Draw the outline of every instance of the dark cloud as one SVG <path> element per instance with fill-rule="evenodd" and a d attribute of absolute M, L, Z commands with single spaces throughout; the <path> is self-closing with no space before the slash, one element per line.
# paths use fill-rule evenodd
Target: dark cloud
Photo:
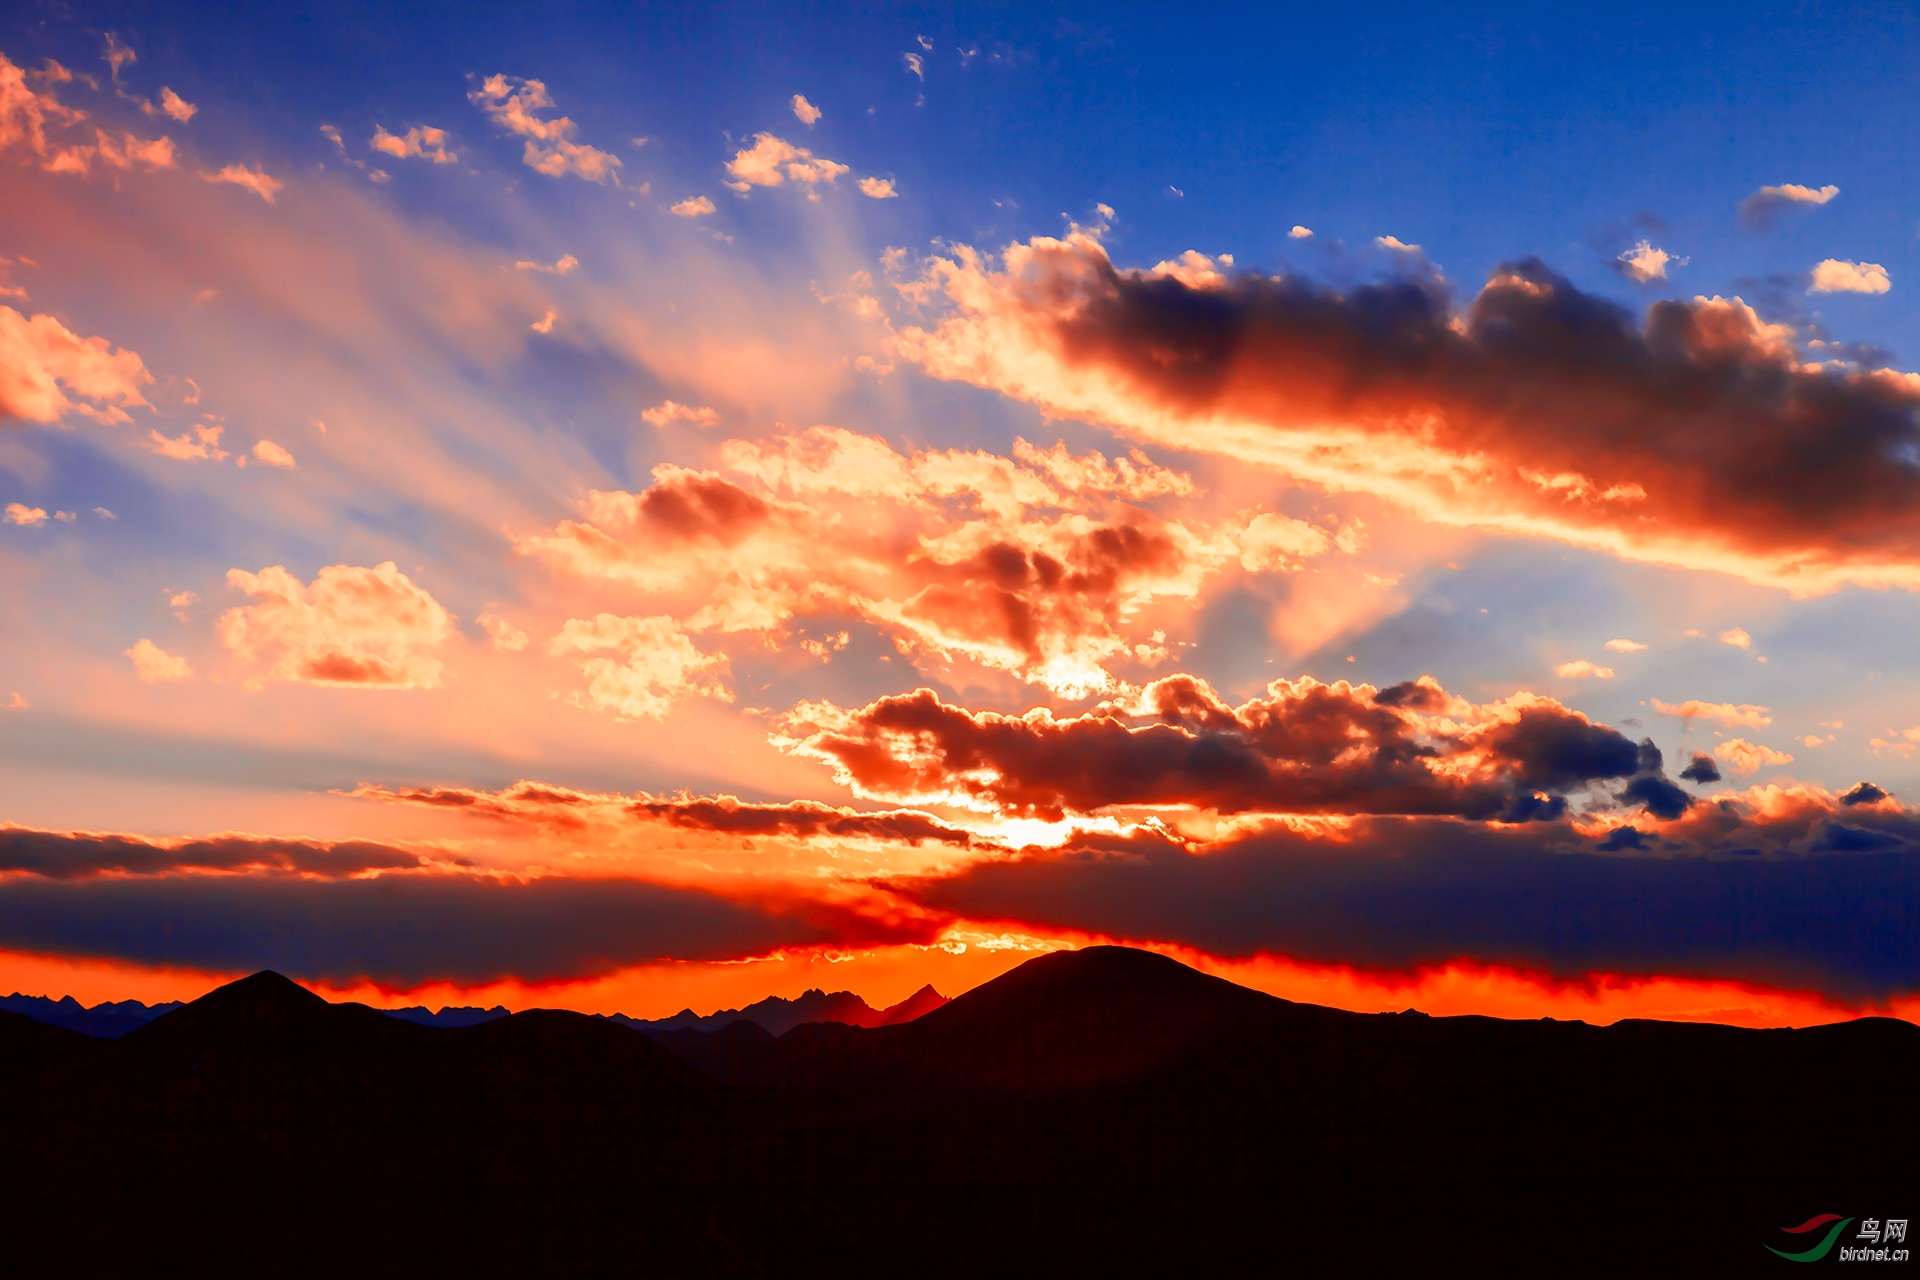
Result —
<path fill-rule="evenodd" d="M 178 870 L 227 871 L 257 870 L 337 877 L 372 871 L 422 867 L 421 855 L 368 840 L 325 842 L 242 835 L 221 835 L 187 840 L 159 841 L 129 835 L 46 831 L 0 824 L 0 872 L 26 872 L 53 879 L 79 879 L 111 872 L 133 875 L 149 875 Z"/>
<path fill-rule="evenodd" d="M 1036 248 L 973 314 L 1056 351 L 1061 382 L 1102 374 L 1114 384 L 1112 396 L 1192 422 L 1188 447 L 1205 449 L 1216 417 L 1312 434 L 1330 422 L 1398 439 L 1417 421 L 1421 445 L 1485 466 L 1483 497 L 1617 545 L 1644 538 L 1687 539 L 1705 564 L 1736 555 L 1777 574 L 1912 564 L 1920 559 L 1920 471 L 1908 461 L 1920 444 L 1920 386 L 1897 374 L 1805 363 L 1791 333 L 1770 328 L 1737 299 L 1660 300 L 1640 319 L 1609 300 L 1585 293 L 1536 259 L 1505 263 L 1463 311 L 1431 280 L 1402 280 L 1337 291 L 1294 277 L 1241 276 L 1216 287 L 1192 287 L 1170 276 L 1116 270 L 1096 244 Z M 956 354 L 954 373 L 1043 399 L 1055 393 L 1052 381 L 964 365 Z M 941 333 L 956 353 L 976 337 L 967 319 Z"/>
<path fill-rule="evenodd" d="M 1849 806 L 1877 803 L 1887 798 L 1888 793 L 1871 783 L 1863 782 L 1857 784 L 1841 797 L 1841 804 Z"/>
<path fill-rule="evenodd" d="M 975 919 L 1084 930 L 1119 939 L 1183 944 L 1226 958 L 1272 953 L 1307 962 L 1403 971 L 1463 959 L 1576 978 L 1595 973 L 1724 979 L 1817 990 L 1842 1000 L 1877 999 L 1920 988 L 1920 835 L 1910 818 L 1898 826 L 1841 825 L 1817 817 L 1788 831 L 1743 820 L 1718 852 L 1620 827 L 1600 841 L 1585 840 L 1568 826 L 1485 826 L 1444 819 L 1365 819 L 1335 841 L 1279 831 L 1194 853 L 1163 839 L 1089 840 L 1082 847 L 977 865 L 956 875 L 900 886 L 928 905 Z"/>
<path fill-rule="evenodd" d="M 1180 674 L 1149 684 L 1132 714 L 1112 709 L 1067 719 L 977 712 L 942 702 L 931 689 L 887 697 L 822 724 L 790 723 L 799 752 L 830 762 L 868 795 L 925 803 L 959 792 L 1006 813 L 1051 818 L 1127 805 L 1182 805 L 1228 812 L 1444 814 L 1507 822 L 1551 820 L 1565 812 L 1564 792 L 1643 772 L 1643 749 L 1617 732 L 1547 700 L 1530 700 L 1518 710 L 1463 709 L 1466 726 L 1450 719 L 1429 724 L 1417 710 L 1447 707 L 1452 699 L 1431 679 L 1376 692 L 1365 686 L 1275 681 L 1266 697 L 1229 707 L 1202 679 Z M 1648 784 L 1642 801 L 1672 809 L 1667 794 Z"/>
<path fill-rule="evenodd" d="M 234 972 L 271 968 L 297 978 L 344 984 L 364 979 L 401 989 L 440 979 L 467 985 L 512 977 L 535 982 L 596 975 L 648 961 L 730 959 L 811 944 L 866 945 L 932 941 L 932 927 L 894 912 L 882 923 L 848 908 L 805 902 L 774 906 L 744 904 L 701 890 L 622 879 L 545 878 L 522 884 L 470 876 L 413 873 L 347 880 L 312 880 L 278 876 L 173 876 L 65 881 L 21 877 L 0 882 L 0 947 L 32 952 Z"/>
<path fill-rule="evenodd" d="M 1702 752 L 1694 755 L 1688 765 L 1679 775 L 1682 779 L 1703 785 L 1720 781 L 1722 776 L 1717 764 L 1712 755 Z"/>

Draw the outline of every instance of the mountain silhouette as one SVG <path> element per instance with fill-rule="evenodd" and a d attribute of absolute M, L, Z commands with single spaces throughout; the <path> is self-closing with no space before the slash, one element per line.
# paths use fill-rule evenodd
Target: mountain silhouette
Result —
<path fill-rule="evenodd" d="M 744 1018 L 713 1031 L 634 1028 L 560 1010 L 518 1013 L 463 1027 L 423 1026 L 354 1004 L 331 1004 L 274 973 L 255 974 L 108 1041 L 0 1012 L 0 1087 L 9 1101 L 0 1200 L 10 1273 L 782 1275 L 1750 1274 L 1781 1227 L 1825 1211 L 1899 1216 L 1918 1127 L 1903 1099 L 1920 1071 L 1920 1027 L 1879 1018 L 1790 1032 L 1632 1021 L 1613 1024 L 1356 1014 L 1274 999 L 1145 952 L 1105 947 L 1042 956 L 920 1016 L 887 1026 L 808 1021 L 778 1036 Z"/>
<path fill-rule="evenodd" d="M 116 1038 L 180 1006 L 181 1002 L 168 1002 L 150 1006 L 138 1001 L 104 1002 L 88 1008 L 69 995 L 57 1001 L 44 997 L 31 997 L 16 993 L 0 999 L 0 1009 L 29 1017 L 36 1021 L 62 1027 L 100 1038 Z"/>
<path fill-rule="evenodd" d="M 609 1020 L 652 1034 L 680 1032 L 718 1032 L 738 1022 L 748 1022 L 776 1037 L 804 1024 L 828 1022 L 867 1028 L 908 1022 L 945 1004 L 947 1000 L 929 984 L 898 1004 L 875 1010 L 860 995 L 847 991 L 828 993 L 816 987 L 793 999 L 770 997 L 738 1009 L 721 1010 L 703 1017 L 688 1009 L 665 1019 L 643 1020 L 619 1014 L 609 1015 Z"/>

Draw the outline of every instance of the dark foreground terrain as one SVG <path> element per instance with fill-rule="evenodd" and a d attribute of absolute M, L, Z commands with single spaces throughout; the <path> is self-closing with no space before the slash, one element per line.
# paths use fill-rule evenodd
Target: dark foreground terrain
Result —
<path fill-rule="evenodd" d="M 1144 952 L 1101 948 L 1045 956 L 904 1026 L 801 1025 L 777 1039 L 753 1025 L 647 1034 L 568 1012 L 528 1012 L 458 1029 L 414 1025 L 356 1005 L 330 1005 L 270 972 L 226 987 L 112 1041 L 1 1014 L 0 1268 L 9 1274 L 512 1275 L 1741 1275 L 1794 1268 L 1765 1249 L 1804 1250 L 1822 1233 L 1782 1234 L 1816 1215 L 1906 1217 L 1915 1206 L 1920 1027 L 1881 1019 L 1792 1032 L 1627 1021 L 1616 1026 L 1355 1014 L 1275 1000 Z"/>

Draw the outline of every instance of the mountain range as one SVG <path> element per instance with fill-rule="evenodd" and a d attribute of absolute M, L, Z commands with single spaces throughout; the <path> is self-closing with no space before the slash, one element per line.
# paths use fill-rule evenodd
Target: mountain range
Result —
<path fill-rule="evenodd" d="M 1612 1024 L 1357 1014 L 1274 999 L 1146 952 L 1104 947 L 1046 955 L 908 1022 L 870 1027 L 813 1020 L 777 1036 L 750 1020 L 637 1034 L 613 1021 L 553 1010 L 518 1013 L 461 1028 L 431 1027 L 322 999 L 269 972 L 227 986 L 111 1041 L 0 1013 L 0 1085 L 9 1101 L 0 1221 L 15 1274 L 230 1274 L 1041 1275 L 1744 1275 L 1780 1261 L 1766 1248 L 1815 1215 L 1908 1217 L 1919 1125 L 1905 1099 L 1920 1071 L 1920 1027 L 1883 1018 L 1775 1032 L 1635 1021 Z"/>

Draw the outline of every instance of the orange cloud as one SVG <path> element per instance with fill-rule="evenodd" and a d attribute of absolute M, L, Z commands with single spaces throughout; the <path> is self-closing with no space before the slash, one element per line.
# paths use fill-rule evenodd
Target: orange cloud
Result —
<path fill-rule="evenodd" d="M 220 619 L 216 628 L 223 643 L 240 660 L 266 667 L 249 682 L 254 686 L 270 681 L 401 689 L 438 687 L 445 667 L 434 654 L 451 634 L 451 618 L 437 601 L 389 562 L 370 568 L 339 564 L 323 568 L 311 585 L 303 584 L 282 566 L 270 566 L 256 574 L 233 568 L 226 577 L 230 585 L 254 598 L 257 603 L 228 610 Z"/>
<path fill-rule="evenodd" d="M 904 652 L 935 663 L 962 658 L 1072 693 L 1118 688 L 1109 663 L 1135 661 L 1153 626 L 1135 622 L 1154 602 L 1193 602 L 1206 579 L 1236 562 L 1249 572 L 1294 571 L 1312 557 L 1355 547 L 1352 537 L 1271 513 L 1246 511 L 1218 523 L 1189 522 L 1135 504 L 1194 492 L 1192 481 L 1138 454 L 1115 460 L 1015 442 L 1013 458 L 962 449 L 901 454 L 884 441 L 829 426 L 764 441 L 729 440 L 718 450 L 726 474 L 661 465 L 644 493 L 594 492 L 583 520 L 562 522 L 551 535 L 521 538 L 517 548 L 577 578 L 615 582 L 656 595 L 689 631 L 758 632 L 777 642 L 793 617 L 832 611 L 856 614 L 887 633 Z M 700 421 L 699 412 L 669 402 L 643 414 L 648 422 Z"/>
<path fill-rule="evenodd" d="M 1659 713 L 1686 719 L 1706 719 L 1731 726 L 1765 727 L 1773 724 L 1768 707 L 1752 704 L 1713 703 L 1692 699 L 1679 704 L 1669 704 L 1654 697 L 1650 704 Z"/>
<path fill-rule="evenodd" d="M 124 409 L 149 404 L 141 392 L 155 381 L 136 352 L 114 348 L 102 337 L 81 338 L 50 315 L 40 314 L 29 318 L 8 307 L 0 306 L 0 421 L 10 418 L 43 423 L 55 422 L 70 411 L 110 422 L 130 421 Z"/>
<path fill-rule="evenodd" d="M 989 387 L 1062 415 L 1095 420 L 1140 439 L 1220 454 L 1336 490 L 1375 493 L 1435 522 L 1559 539 L 1641 560 L 1729 572 L 1805 594 L 1852 583 L 1920 587 L 1920 494 L 1883 457 L 1919 443 L 1920 375 L 1801 361 L 1793 329 L 1765 322 L 1739 298 L 1655 302 L 1642 322 L 1531 261 L 1505 265 L 1457 312 L 1437 280 L 1405 280 L 1339 292 L 1290 277 L 1247 276 L 1197 287 L 1165 272 L 1116 269 L 1095 231 L 1010 245 L 999 263 L 963 246 L 905 286 L 918 298 L 943 297 L 949 310 L 937 324 L 900 329 L 894 350 L 935 376 Z"/>
<path fill-rule="evenodd" d="M 592 182 L 617 182 L 621 161 L 610 153 L 574 141 L 575 123 L 564 115 L 550 119 L 537 115 L 556 106 L 542 81 L 495 74 L 484 79 L 480 88 L 469 93 L 469 100 L 501 128 L 526 139 L 522 163 L 538 172 L 556 178 L 571 174 Z"/>
<path fill-rule="evenodd" d="M 788 180 L 810 186 L 834 183 L 837 177 L 850 172 L 849 166 L 814 156 L 810 150 L 795 146 L 769 133 L 763 132 L 755 135 L 753 146 L 740 149 L 728 164 L 726 169 L 735 178 L 728 186 L 743 193 L 755 186 L 777 186 Z"/>
<path fill-rule="evenodd" d="M 732 696 L 718 676 L 726 663 L 725 656 L 701 652 L 673 618 L 664 616 L 638 618 L 602 613 L 591 619 L 570 619 L 549 645 L 549 652 L 556 655 L 596 654 L 614 650 L 616 657 L 587 657 L 581 668 L 587 683 L 584 692 L 573 696 L 577 704 L 624 719 L 663 718 L 675 703 L 688 696 L 703 695 L 731 702 Z"/>
<path fill-rule="evenodd" d="M 448 135 L 445 130 L 426 126 L 412 126 L 402 135 L 391 134 L 384 127 L 377 125 L 375 133 L 368 143 L 371 148 L 397 159 L 420 158 L 429 160 L 436 165 L 454 163 L 459 158 L 457 153 L 447 147 Z"/>
<path fill-rule="evenodd" d="M 1751 774 L 1763 767 L 1793 762 L 1794 756 L 1762 745 L 1749 742 L 1742 738 L 1734 738 L 1716 745 L 1713 750 L 1713 754 L 1742 774 Z"/>
<path fill-rule="evenodd" d="M 132 661 L 136 677 L 144 683 L 151 684 L 183 681 L 192 675 L 191 667 L 186 660 L 155 645 L 150 639 L 143 638 L 125 653 Z"/>
<path fill-rule="evenodd" d="M 275 203 L 275 197 L 285 184 L 260 170 L 252 169 L 240 164 L 230 164 L 214 172 L 204 173 L 200 177 L 209 182 L 233 185 L 252 192 L 269 204 Z"/>

